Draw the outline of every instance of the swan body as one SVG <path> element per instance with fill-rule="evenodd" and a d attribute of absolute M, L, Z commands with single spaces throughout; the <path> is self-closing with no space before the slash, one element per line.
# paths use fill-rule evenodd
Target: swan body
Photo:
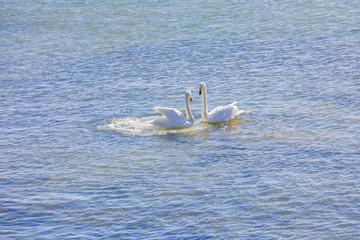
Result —
<path fill-rule="evenodd" d="M 207 103 L 206 86 L 204 82 L 200 83 L 199 91 L 199 95 L 203 94 L 202 95 L 202 114 L 201 112 L 202 121 L 207 123 L 224 122 L 234 119 L 244 111 L 242 110 L 238 110 L 237 106 L 235 105 L 237 101 L 225 106 L 219 106 L 213 109 L 212 111 L 208 112 Z"/>
<path fill-rule="evenodd" d="M 162 114 L 164 116 L 161 118 L 156 119 L 150 123 L 154 125 L 170 129 L 175 128 L 184 128 L 191 127 L 194 123 L 195 121 L 189 106 L 189 100 L 192 101 L 191 95 L 191 91 L 186 91 L 185 96 L 185 108 L 186 116 L 185 116 L 178 110 L 174 108 L 160 107 L 155 107 L 154 110 Z"/>

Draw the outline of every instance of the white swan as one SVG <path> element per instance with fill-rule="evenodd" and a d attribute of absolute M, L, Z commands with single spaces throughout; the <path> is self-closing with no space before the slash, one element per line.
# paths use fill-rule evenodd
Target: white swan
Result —
<path fill-rule="evenodd" d="M 200 96 L 203 92 L 202 99 L 202 114 L 201 112 L 202 121 L 208 123 L 223 122 L 231 120 L 235 118 L 240 114 L 243 113 L 243 110 L 238 110 L 237 106 L 234 105 L 238 102 L 237 101 L 233 102 L 233 103 L 226 106 L 219 106 L 214 109 L 210 112 L 208 112 L 207 104 L 206 87 L 205 83 L 201 81 L 199 89 L 199 94 Z"/>
<path fill-rule="evenodd" d="M 189 106 L 189 100 L 192 101 L 191 95 L 191 91 L 186 91 L 185 96 L 185 107 L 186 117 L 178 110 L 173 108 L 161 107 L 155 107 L 154 110 L 164 115 L 163 116 L 163 117 L 150 122 L 154 125 L 166 128 L 185 128 L 190 127 L 194 124 L 194 120 L 195 121 Z"/>

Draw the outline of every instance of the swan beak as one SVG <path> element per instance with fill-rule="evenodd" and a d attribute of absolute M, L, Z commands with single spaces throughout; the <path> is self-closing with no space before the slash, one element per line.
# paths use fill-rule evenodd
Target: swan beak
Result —
<path fill-rule="evenodd" d="M 201 95 L 202 91 L 202 87 L 199 87 L 199 95 Z"/>
<path fill-rule="evenodd" d="M 189 100 L 192 101 L 192 97 L 190 95 Z"/>

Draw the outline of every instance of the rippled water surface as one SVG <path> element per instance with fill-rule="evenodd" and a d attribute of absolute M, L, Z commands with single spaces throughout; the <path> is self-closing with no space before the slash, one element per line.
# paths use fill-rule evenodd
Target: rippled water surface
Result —
<path fill-rule="evenodd" d="M 165 1 L 57 1 L 53 0 L 23 1 L 2 0 L 0 10 L 0 233 L 1 239 L 360 239 L 360 233 L 360 4 L 356 1 Z M 152 126 L 149 122 L 160 115 L 152 109 L 157 106 L 174 107 L 184 112 L 184 90 L 193 90 L 193 100 L 190 105 L 197 122 L 189 129 L 166 130 Z M 237 106 L 245 112 L 237 120 L 213 125 L 201 123 L 201 99 L 197 92 L 200 81 L 207 83 L 209 108 L 238 101 Z"/>

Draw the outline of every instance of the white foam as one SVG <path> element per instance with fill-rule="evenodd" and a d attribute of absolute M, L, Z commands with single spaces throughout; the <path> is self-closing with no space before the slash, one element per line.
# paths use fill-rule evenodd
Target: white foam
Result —
<path fill-rule="evenodd" d="M 102 125 L 98 126 L 97 129 L 105 131 L 114 131 L 120 133 L 124 135 L 145 136 L 163 135 L 172 134 L 189 134 L 197 132 L 205 129 L 206 127 L 199 122 L 201 121 L 196 121 L 193 127 L 182 129 L 166 129 L 155 126 L 151 124 L 151 122 L 160 116 L 155 115 L 153 116 L 131 117 L 117 118 L 108 119 L 104 121 Z"/>

